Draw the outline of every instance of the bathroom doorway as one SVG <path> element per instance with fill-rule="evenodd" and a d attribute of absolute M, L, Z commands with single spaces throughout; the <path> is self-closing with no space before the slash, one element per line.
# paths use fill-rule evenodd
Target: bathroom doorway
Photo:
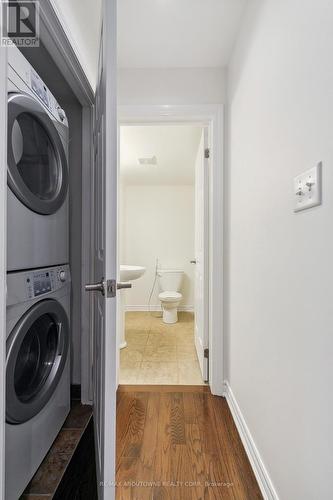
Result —
<path fill-rule="evenodd" d="M 208 171 L 209 167 L 208 136 L 208 127 L 199 123 L 157 124 L 125 125 L 120 126 L 119 189 L 119 248 L 120 280 L 131 283 L 131 289 L 124 289 L 119 296 L 119 326 L 118 330 L 120 351 L 119 384 L 133 384 L 204 385 L 208 380 L 208 274 Z"/>
<path fill-rule="evenodd" d="M 194 126 L 206 130 L 204 154 L 203 159 L 206 185 L 205 198 L 205 243 L 207 250 L 206 273 L 201 283 L 206 287 L 202 293 L 207 303 L 205 328 L 203 337 L 197 341 L 198 336 L 194 336 L 196 352 L 201 374 L 201 385 L 207 377 L 210 389 L 213 395 L 224 395 L 224 316 L 223 312 L 224 254 L 223 240 L 224 226 L 224 191 L 223 106 L 214 104 L 194 105 L 131 105 L 118 105 L 118 146 L 119 158 L 118 165 L 120 171 L 120 130 L 122 126 L 150 126 L 154 125 L 165 126 L 169 125 L 188 126 Z M 138 312 L 149 313 L 149 311 L 130 311 L 128 305 L 123 308 L 124 293 L 118 296 L 118 346 L 123 342 L 121 332 L 125 317 L 129 322 L 133 313 Z M 119 359 L 117 370 L 119 383 L 142 383 L 140 379 L 134 378 L 125 380 L 121 376 Z M 195 303 L 193 303 L 193 311 L 180 311 L 180 316 L 192 315 L 194 328 L 195 313 L 194 315 Z M 127 262 L 121 262 L 120 256 L 122 243 L 119 233 L 118 268 Z M 155 154 L 149 150 L 143 153 L 143 158 L 152 158 Z M 141 363 L 142 357 L 134 354 L 134 362 Z M 140 267 L 138 260 L 126 264 Z M 120 234 L 122 224 L 119 217 L 118 225 Z M 160 317 L 155 320 L 164 328 Z M 191 264 L 192 270 L 199 269 L 197 265 Z M 121 198 L 121 187 L 119 182 L 119 198 Z M 190 260 L 195 260 L 196 256 L 192 254 Z M 139 329 L 134 326 L 133 330 L 137 333 Z M 131 354 L 121 356 L 131 358 Z M 120 216 L 121 207 L 118 202 Z M 154 383 L 159 383 L 156 377 Z M 158 311 L 151 312 L 158 315 Z M 177 329 L 178 322 L 174 325 Z M 135 165 L 139 166 L 136 160 Z"/>

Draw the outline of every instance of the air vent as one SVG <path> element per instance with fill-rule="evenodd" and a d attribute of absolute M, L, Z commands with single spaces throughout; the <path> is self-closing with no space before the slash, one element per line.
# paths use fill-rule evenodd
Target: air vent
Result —
<path fill-rule="evenodd" d="M 156 166 L 157 164 L 157 160 L 156 156 L 154 156 L 150 157 L 138 158 L 138 161 L 139 165 L 146 166 Z"/>

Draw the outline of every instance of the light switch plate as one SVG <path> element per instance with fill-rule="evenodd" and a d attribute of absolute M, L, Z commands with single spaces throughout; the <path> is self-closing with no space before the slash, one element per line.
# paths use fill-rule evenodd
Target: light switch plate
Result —
<path fill-rule="evenodd" d="M 321 204 L 322 198 L 322 177 L 321 172 L 322 168 L 322 164 L 320 161 L 315 168 L 310 169 L 295 177 L 294 182 L 294 211 L 296 212 L 310 208 Z"/>

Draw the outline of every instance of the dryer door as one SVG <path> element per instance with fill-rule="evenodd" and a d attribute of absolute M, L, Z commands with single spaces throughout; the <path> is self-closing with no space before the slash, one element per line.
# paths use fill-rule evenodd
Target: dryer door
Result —
<path fill-rule="evenodd" d="M 37 100 L 30 96 L 22 94 L 9 94 L 8 99 L 8 184 L 14 193 L 28 208 L 37 213 L 47 215 L 55 213 L 62 205 L 66 197 L 68 186 L 68 172 L 66 156 L 60 137 L 52 121 L 44 108 Z"/>
<path fill-rule="evenodd" d="M 6 385 L 6 420 L 11 423 L 21 423 L 30 419 L 35 415 L 39 413 L 52 396 L 62 375 L 69 351 L 69 322 L 65 311 L 59 302 L 48 299 L 39 302 L 26 312 L 16 325 L 7 340 Z"/>

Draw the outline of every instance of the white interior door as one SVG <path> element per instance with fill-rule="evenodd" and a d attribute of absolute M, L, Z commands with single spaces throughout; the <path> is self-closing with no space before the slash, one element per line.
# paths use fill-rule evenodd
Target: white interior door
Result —
<path fill-rule="evenodd" d="M 94 349 L 93 356 L 93 402 L 95 437 L 97 480 L 100 500 L 112 500 L 115 496 L 114 484 L 115 474 L 116 382 L 117 349 L 116 344 L 116 287 L 117 267 L 116 263 L 117 233 L 117 122 L 116 79 L 116 0 L 104 0 L 103 5 L 98 84 L 96 93 L 94 131 L 94 169 L 93 204 L 94 252 L 92 266 L 93 283 L 86 285 L 86 290 L 92 292 Z"/>
<path fill-rule="evenodd" d="M 195 168 L 195 258 L 193 262 L 195 268 L 195 343 L 200 366 L 204 382 L 209 380 L 209 359 L 207 356 L 209 343 L 208 320 L 208 305 L 209 295 L 208 277 L 209 273 L 208 250 L 208 236 L 209 218 L 208 209 L 209 205 L 208 200 L 209 164 L 208 151 L 208 127 L 202 129 L 202 134 L 198 150 Z"/>

